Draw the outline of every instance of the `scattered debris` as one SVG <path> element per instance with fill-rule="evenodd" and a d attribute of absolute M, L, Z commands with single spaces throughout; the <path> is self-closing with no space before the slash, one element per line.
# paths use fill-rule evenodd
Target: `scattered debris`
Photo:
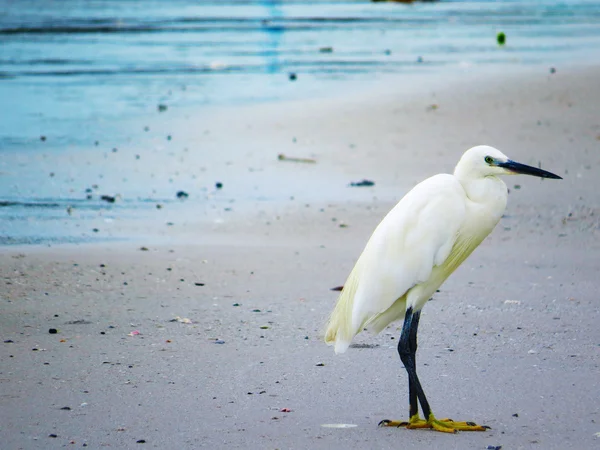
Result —
<path fill-rule="evenodd" d="M 216 182 L 215 185 L 216 189 L 222 189 L 223 187 L 223 186 L 222 182 Z"/>
<path fill-rule="evenodd" d="M 504 32 L 499 32 L 496 37 L 498 45 L 502 46 L 505 45 L 506 41 L 506 36 Z"/>
<path fill-rule="evenodd" d="M 290 81 L 294 81 L 298 78 L 297 77 L 296 73 L 292 73 L 294 72 L 290 73 L 289 74 L 289 79 Z"/>
<path fill-rule="evenodd" d="M 179 191 L 176 193 L 176 197 L 179 199 L 185 199 L 189 197 L 189 194 L 187 192 L 183 191 Z"/>
<path fill-rule="evenodd" d="M 321 47 L 319 50 L 320 53 L 332 53 L 333 51 L 333 47 L 329 47 L 331 46 L 327 47 Z"/>
<path fill-rule="evenodd" d="M 312 164 L 316 163 L 316 159 L 306 158 L 289 157 L 284 154 L 280 153 L 279 155 L 278 153 L 278 160 L 283 161 L 295 162 L 302 163 L 308 163 Z"/>
<path fill-rule="evenodd" d="M 55 328 L 50 328 L 49 330 L 49 334 L 57 334 L 58 332 L 59 331 Z"/>
<path fill-rule="evenodd" d="M 344 287 L 345 286 L 336 286 L 338 287 L 334 287 L 329 290 L 333 291 L 342 291 Z"/>
<path fill-rule="evenodd" d="M 364 179 L 358 182 L 351 182 L 349 185 L 349 186 L 354 187 L 370 187 L 375 185 L 375 182 L 370 180 Z"/>
<path fill-rule="evenodd" d="M 521 301 L 517 300 L 506 300 L 505 299 L 504 304 L 513 304 L 517 305 L 521 304 Z"/>
<path fill-rule="evenodd" d="M 319 363 L 315 365 L 318 367 L 322 367 L 326 365 L 323 363 Z"/>
<path fill-rule="evenodd" d="M 429 105 L 426 109 L 426 111 L 437 111 L 435 110 L 439 109 L 439 105 L 435 104 L 433 104 Z"/>
<path fill-rule="evenodd" d="M 65 406 L 60 408 L 61 410 L 70 411 L 71 409 L 69 406 Z"/>
<path fill-rule="evenodd" d="M 492 445 L 488 445 L 486 448 L 486 450 L 500 450 L 502 449 L 502 445 L 498 445 L 496 446 Z"/>
<path fill-rule="evenodd" d="M 82 325 L 93 324 L 91 323 L 93 322 L 82 319 L 76 319 L 78 320 L 74 320 L 65 322 L 65 324 L 70 325 Z"/>
<path fill-rule="evenodd" d="M 219 345 L 225 344 L 225 341 L 220 339 L 217 339 L 213 342 L 216 344 L 221 344 Z"/>
<path fill-rule="evenodd" d="M 40 136 L 40 140 L 43 142 L 45 142 L 47 138 L 45 135 L 41 135 L 43 136 Z"/>
<path fill-rule="evenodd" d="M 134 330 L 129 333 L 128 332 L 128 336 L 136 336 L 141 334 L 138 330 Z"/>
<path fill-rule="evenodd" d="M 517 413 L 512 414 L 513 417 L 519 417 L 519 414 Z"/>
<path fill-rule="evenodd" d="M 193 322 L 191 319 L 187 318 L 183 318 L 179 316 L 174 317 L 176 318 L 170 320 L 170 322 L 177 322 L 187 324 L 192 324 Z"/>
<path fill-rule="evenodd" d="M 197 282 L 195 282 L 194 285 L 197 286 L 205 286 L 205 283 Z"/>
<path fill-rule="evenodd" d="M 358 426 L 355 424 L 349 424 L 341 423 L 339 424 L 323 424 L 320 426 L 327 428 L 353 428 Z"/>
<path fill-rule="evenodd" d="M 292 410 L 288 408 L 284 408 L 280 409 L 280 412 L 284 412 L 287 413 L 292 412 Z"/>
<path fill-rule="evenodd" d="M 367 344 L 355 343 L 357 344 L 352 344 L 351 343 L 350 348 L 369 349 L 375 348 L 379 347 L 379 344 Z"/>
<path fill-rule="evenodd" d="M 150 250 L 146 247 L 143 246 L 139 248 L 141 249 L 139 250 L 144 251 L 148 251 Z"/>
<path fill-rule="evenodd" d="M 549 71 L 550 71 L 550 74 L 552 74 L 556 73 L 556 69 L 553 67 L 551 67 Z"/>
<path fill-rule="evenodd" d="M 116 199 L 116 197 L 115 196 L 103 195 L 100 198 L 100 199 L 109 203 L 115 203 Z"/>
<path fill-rule="evenodd" d="M 158 112 L 163 112 L 167 111 L 168 107 L 167 105 L 163 104 L 158 104 L 157 107 Z"/>

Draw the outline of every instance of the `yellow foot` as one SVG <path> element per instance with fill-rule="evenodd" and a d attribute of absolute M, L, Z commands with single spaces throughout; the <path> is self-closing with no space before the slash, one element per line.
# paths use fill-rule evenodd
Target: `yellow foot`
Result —
<path fill-rule="evenodd" d="M 491 427 L 478 425 L 473 422 L 457 422 L 447 418 L 443 419 L 436 419 L 431 413 L 428 420 L 421 419 L 418 414 L 414 414 L 408 422 L 404 422 L 387 420 L 382 420 L 378 426 L 383 427 L 405 427 L 408 429 L 418 429 L 425 428 L 448 433 L 455 433 L 458 431 L 485 431 Z"/>

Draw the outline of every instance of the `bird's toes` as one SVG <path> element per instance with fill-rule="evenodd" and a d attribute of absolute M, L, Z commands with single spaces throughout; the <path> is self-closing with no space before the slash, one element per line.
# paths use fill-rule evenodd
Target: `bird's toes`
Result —
<path fill-rule="evenodd" d="M 409 425 L 409 422 L 404 422 L 389 420 L 386 419 L 379 422 L 378 427 L 405 427 Z"/>

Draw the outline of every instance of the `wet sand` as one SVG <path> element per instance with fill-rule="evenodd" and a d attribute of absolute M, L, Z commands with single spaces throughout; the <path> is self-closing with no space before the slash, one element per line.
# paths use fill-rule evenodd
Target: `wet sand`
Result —
<path fill-rule="evenodd" d="M 167 123 L 150 124 L 152 131 L 173 133 L 183 147 L 204 149 L 202 153 L 188 152 L 174 165 L 155 147 L 146 146 L 162 179 L 176 172 L 190 174 L 190 201 L 170 203 L 145 215 L 99 219 L 104 236 L 121 240 L 82 245 L 21 246 L 3 247 L 0 253 L 2 427 L 0 437 L 4 449 L 57 448 L 62 446 L 184 448 L 488 448 L 590 448 L 597 445 L 600 417 L 597 399 L 600 334 L 597 325 L 599 203 L 598 150 L 600 143 L 598 69 L 561 69 L 553 75 L 541 70 L 483 79 L 472 74 L 445 87 L 433 83 L 412 92 L 391 84 L 378 91 L 316 101 L 229 108 L 177 116 Z M 494 145 L 516 160 L 545 168 L 565 177 L 558 182 L 522 177 L 505 178 L 510 189 L 508 210 L 496 230 L 447 282 L 424 310 L 420 327 L 419 374 L 436 415 L 474 421 L 493 427 L 486 433 L 445 435 L 439 433 L 376 428 L 381 419 L 405 419 L 408 413 L 406 376 L 396 353 L 398 323 L 376 337 L 361 334 L 355 342 L 363 345 L 337 357 L 321 340 L 322 325 L 337 296 L 329 288 L 342 284 L 373 228 L 400 197 L 425 176 L 451 171 L 464 149 L 479 143 Z M 278 154 L 315 159 L 316 164 L 279 161 Z M 375 187 L 349 188 L 348 182 L 373 179 Z M 68 155 L 73 168 L 91 154 Z M 353 424 L 353 428 L 325 428 L 323 424 Z M 132 166 L 128 176 L 150 176 Z M 138 151 L 134 144 L 117 155 Z"/>

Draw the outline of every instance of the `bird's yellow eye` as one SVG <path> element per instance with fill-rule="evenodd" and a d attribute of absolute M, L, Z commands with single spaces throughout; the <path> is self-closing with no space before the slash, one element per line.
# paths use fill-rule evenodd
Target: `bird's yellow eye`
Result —
<path fill-rule="evenodd" d="M 486 156 L 484 159 L 487 164 L 492 164 L 494 160 L 491 156 Z"/>

